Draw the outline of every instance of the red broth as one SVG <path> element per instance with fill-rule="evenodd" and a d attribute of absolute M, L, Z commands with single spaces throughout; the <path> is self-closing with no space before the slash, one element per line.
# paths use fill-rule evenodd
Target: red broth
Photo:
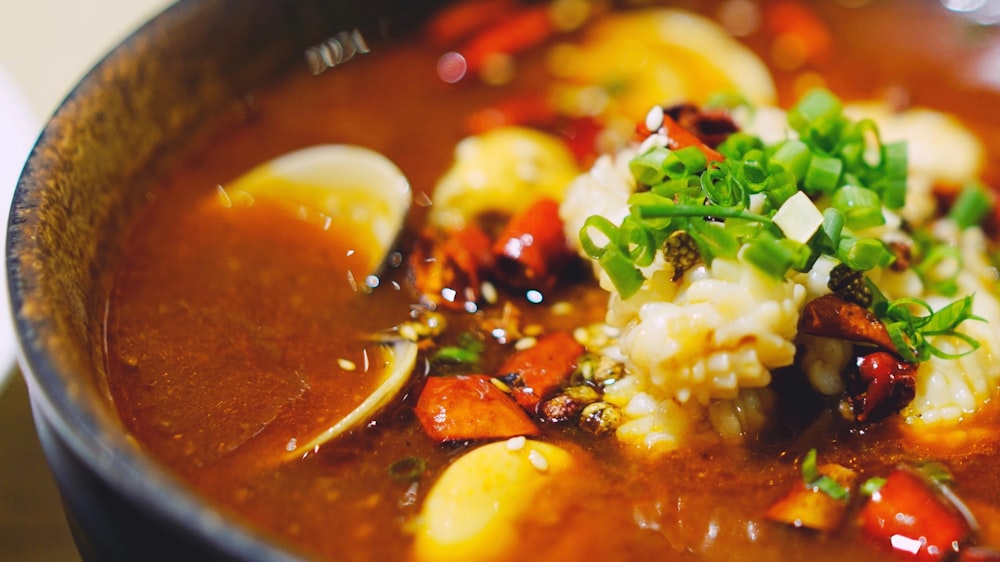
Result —
<path fill-rule="evenodd" d="M 316 78 L 297 68 L 277 83 L 250 94 L 253 103 L 234 102 L 232 115 L 221 117 L 156 185 L 149 205 L 136 217 L 109 297 L 108 344 L 109 384 L 121 418 L 140 443 L 232 516 L 308 555 L 337 560 L 398 560 L 410 557 L 412 522 L 437 475 L 474 443 L 436 444 L 423 434 L 412 413 L 415 391 L 375 421 L 300 461 L 276 463 L 289 428 L 321 425 L 344 414 L 374 383 L 337 360 L 360 364 L 367 336 L 405 321 L 418 298 L 405 264 L 386 269 L 378 288 L 355 292 L 347 277 L 366 245 L 348 232 L 325 231 L 263 204 L 236 210 L 218 206 L 216 188 L 264 159 L 310 144 L 346 142 L 367 146 L 388 155 L 408 175 L 419 203 L 451 162 L 453 147 L 466 134 L 465 119 L 479 107 L 533 89 L 544 79 L 543 49 L 522 56 L 513 82 L 502 88 L 475 83 L 443 84 L 433 71 L 441 50 L 416 39 L 373 53 Z M 660 457 L 643 458 L 609 438 L 595 438 L 570 427 L 544 425 L 542 438 L 578 454 L 586 468 L 567 501 L 526 517 L 515 559 L 839 560 L 897 558 L 863 539 L 853 523 L 832 534 L 819 534 L 768 522 L 761 515 L 800 475 L 796 460 L 810 447 L 821 445 L 824 460 L 849 465 L 865 475 L 882 474 L 902 460 L 929 456 L 947 462 L 962 497 L 975 498 L 986 536 L 1000 524 L 1000 483 L 993 468 L 998 461 L 996 423 L 984 414 L 973 429 L 991 436 L 958 451 L 911 445 L 892 423 L 853 433 L 823 418 L 802 433 L 737 445 L 708 440 Z M 904 94 L 906 100 L 960 114 L 983 138 L 996 157 L 1000 117 L 981 110 L 994 94 L 964 78 L 964 65 L 947 55 L 966 45 L 951 32 L 934 47 L 883 48 L 887 32 L 926 37 L 957 22 L 927 16 L 935 6 L 890 1 L 855 10 L 829 4 L 819 9 L 834 36 L 834 57 L 792 70 L 775 70 L 782 103 L 791 103 L 802 84 L 819 76 L 844 99 Z M 535 306 L 513 291 L 500 296 L 520 308 L 525 323 L 548 333 L 602 320 L 606 296 L 590 283 L 576 282 L 559 287 Z M 394 478 L 390 466 L 410 458 L 422 458 L 427 468 L 416 480 Z M 406 255 L 427 211 L 415 204 L 399 249 Z M 491 373 L 510 352 L 509 346 L 489 345 L 479 368 Z M 473 323 L 468 313 L 447 313 L 450 341 Z M 767 59 L 771 41 L 765 29 L 746 38 Z M 548 306 L 559 301 L 572 304 L 570 313 Z M 499 304 L 482 314 L 500 316 Z"/>

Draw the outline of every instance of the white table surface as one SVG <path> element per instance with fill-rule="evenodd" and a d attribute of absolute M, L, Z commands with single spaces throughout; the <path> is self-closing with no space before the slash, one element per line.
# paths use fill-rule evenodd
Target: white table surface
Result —
<path fill-rule="evenodd" d="M 0 197 L 3 221 L 7 220 L 7 209 L 23 163 L 43 124 L 76 82 L 109 50 L 137 27 L 169 4 L 169 0 L 0 0 Z M 0 300 L 0 392 L 17 354 L 6 294 L 6 277 L 1 275 L 0 287 L 3 291 Z"/>

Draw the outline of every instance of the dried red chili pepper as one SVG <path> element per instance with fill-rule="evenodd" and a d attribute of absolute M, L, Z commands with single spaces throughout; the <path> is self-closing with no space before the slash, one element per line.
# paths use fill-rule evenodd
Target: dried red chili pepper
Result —
<path fill-rule="evenodd" d="M 535 413 L 541 400 L 549 397 L 561 386 L 567 383 L 585 349 L 567 332 L 554 332 L 539 339 L 534 346 L 518 352 L 507 359 L 499 369 L 498 376 L 511 387 L 515 400 L 530 413 Z"/>
<path fill-rule="evenodd" d="M 918 365 L 901 360 L 894 355 L 884 351 L 877 351 L 859 358 L 857 362 L 858 376 L 858 392 L 851 393 L 849 400 L 852 405 L 857 422 L 865 422 L 878 418 L 899 410 L 911 401 L 915 394 L 915 373 Z"/>
<path fill-rule="evenodd" d="M 410 264 L 416 287 L 424 297 L 442 306 L 455 309 L 466 309 L 469 303 L 478 303 L 481 296 L 481 275 L 493 266 L 489 236 L 476 225 L 468 225 L 463 228 L 445 233 L 442 240 L 440 233 L 426 233 L 418 239 L 410 256 Z"/>
<path fill-rule="evenodd" d="M 496 264 L 495 270 L 501 281 L 513 287 L 528 289 L 548 289 L 553 287 L 572 255 L 565 237 L 563 223 L 559 215 L 559 204 L 551 198 L 540 198 L 510 220 L 493 245 L 493 254 Z"/>

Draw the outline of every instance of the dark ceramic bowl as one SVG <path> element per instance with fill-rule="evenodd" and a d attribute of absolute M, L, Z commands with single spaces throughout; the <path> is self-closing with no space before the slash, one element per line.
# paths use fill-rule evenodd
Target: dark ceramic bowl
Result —
<path fill-rule="evenodd" d="M 208 0 L 179 2 L 141 28 L 105 58 L 74 89 L 47 124 L 22 173 L 10 216 L 7 262 L 11 298 L 37 430 L 60 491 L 79 550 L 85 560 L 283 560 L 295 558 L 230 522 L 144 453 L 127 436 L 108 398 L 102 354 L 103 296 L 108 293 L 108 271 L 128 216 L 141 202 L 143 189 L 122 189 L 123 185 L 142 186 L 151 167 L 224 104 L 294 64 L 306 65 L 306 49 L 340 33 L 360 29 L 368 41 L 376 43 L 405 29 L 431 7 L 427 2 L 308 0 Z"/>
<path fill-rule="evenodd" d="M 49 122 L 32 152 L 17 189 L 10 217 L 7 263 L 11 299 L 38 433 L 63 498 L 67 515 L 84 560 L 290 560 L 294 555 L 230 521 L 152 459 L 125 433 L 108 396 L 102 339 L 109 271 L 129 216 L 143 201 L 149 176 L 159 162 L 225 104 L 295 64 L 303 64 L 306 50 L 332 36 L 358 28 L 379 41 L 403 33 L 431 9 L 433 3 L 408 0 L 184 0 L 147 24 L 106 57 L 72 92 Z M 907 88 L 915 101 L 953 110 L 966 103 L 988 105 L 996 100 L 995 71 L 970 73 L 995 41 L 963 42 L 967 22 L 958 17 L 939 18 L 947 13 L 937 1 L 889 0 L 869 3 L 875 17 L 860 12 L 837 31 L 838 58 L 827 71 L 835 90 L 853 86 L 859 93 L 878 94 L 897 87 Z M 982 132 L 1000 140 L 1000 112 L 985 111 Z M 889 74 L 868 72 L 892 55 L 908 60 Z M 903 19 L 892 37 L 879 36 L 886 17 Z M 941 85 L 965 90 L 964 96 L 941 96 Z M 791 75 L 776 75 L 786 101 Z"/>

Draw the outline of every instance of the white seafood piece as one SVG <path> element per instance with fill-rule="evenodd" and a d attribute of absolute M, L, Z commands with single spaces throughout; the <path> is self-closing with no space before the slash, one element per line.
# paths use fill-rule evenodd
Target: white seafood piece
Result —
<path fill-rule="evenodd" d="M 365 253 L 369 258 L 369 273 L 376 273 L 390 250 L 403 226 L 412 198 L 409 182 L 400 169 L 385 156 L 373 150 L 359 146 L 342 144 L 327 144 L 298 149 L 261 164 L 231 182 L 219 186 L 219 195 L 225 205 L 247 205 L 258 199 L 265 198 L 285 204 L 302 219 L 318 223 L 324 230 L 335 226 L 337 232 L 352 231 L 360 235 L 356 239 L 373 244 Z"/>

